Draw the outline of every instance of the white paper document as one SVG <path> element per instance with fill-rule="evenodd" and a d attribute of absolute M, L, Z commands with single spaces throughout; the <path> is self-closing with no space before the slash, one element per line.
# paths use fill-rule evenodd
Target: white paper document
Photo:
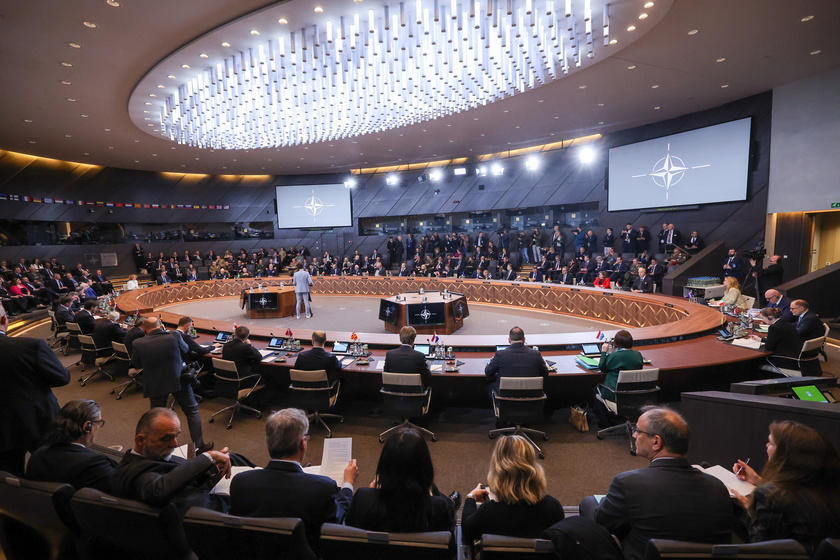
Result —
<path fill-rule="evenodd" d="M 731 341 L 732 346 L 737 346 L 754 349 L 758 350 L 761 346 L 761 342 L 748 337 L 743 338 L 737 338 Z"/>
<path fill-rule="evenodd" d="M 706 468 L 704 468 L 699 465 L 693 465 L 693 467 L 720 480 L 727 488 L 730 492 L 730 497 L 736 497 L 732 492 L 732 489 L 744 496 L 751 495 L 755 488 L 753 484 L 739 479 L 732 471 L 720 465 L 716 465 Z"/>
<path fill-rule="evenodd" d="M 352 458 L 352 438 L 325 438 L 321 465 L 320 474 L 334 479 L 339 487 L 344 483 L 344 470 Z"/>

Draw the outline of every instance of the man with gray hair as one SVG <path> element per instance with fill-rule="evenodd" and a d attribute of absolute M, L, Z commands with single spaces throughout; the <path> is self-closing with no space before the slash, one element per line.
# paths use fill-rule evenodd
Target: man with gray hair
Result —
<path fill-rule="evenodd" d="M 95 323 L 91 336 L 97 348 L 102 349 L 107 349 L 107 352 L 103 352 L 104 355 L 113 353 L 112 342 L 123 342 L 127 332 L 119 323 L 120 313 L 116 311 L 110 311 L 105 318 L 97 319 Z"/>
<path fill-rule="evenodd" d="M 688 448 L 690 432 L 687 424 L 680 414 L 666 407 L 646 406 L 631 434 L 636 441 L 637 455 L 649 459 L 649 467 L 621 473 L 614 478 L 607 494 L 598 504 L 592 496 L 584 498 L 580 505 L 580 515 L 591 518 L 621 539 L 625 558 L 629 560 L 639 560 L 643 557 L 648 540 L 655 538 L 707 543 L 726 543 L 730 541 L 733 527 L 733 507 L 726 487 L 717 479 L 694 468 L 685 458 Z"/>
<path fill-rule="evenodd" d="M 302 519 L 310 545 L 316 550 L 321 524 L 326 523 L 341 523 L 352 502 L 353 486 L 358 474 L 357 460 L 353 459 L 345 467 L 341 489 L 330 477 L 305 473 L 301 466 L 307 452 L 309 441 L 309 422 L 305 412 L 298 409 L 289 408 L 272 413 L 266 421 L 266 442 L 271 460 L 265 468 L 240 473 L 230 482 L 231 515 L 254 517 L 297 517 Z"/>

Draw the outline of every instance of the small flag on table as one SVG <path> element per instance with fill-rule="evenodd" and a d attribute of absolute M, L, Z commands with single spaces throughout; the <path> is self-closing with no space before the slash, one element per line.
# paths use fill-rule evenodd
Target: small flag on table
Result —
<path fill-rule="evenodd" d="M 351 340 L 356 341 L 357 341 L 359 337 L 358 336 L 356 332 L 357 331 L 353 331 L 350 337 Z"/>
<path fill-rule="evenodd" d="M 285 336 L 289 338 L 291 338 L 293 335 L 293 333 L 290 328 L 287 328 L 286 333 L 285 331 Z"/>
<path fill-rule="evenodd" d="M 433 332 L 433 334 L 430 340 L 432 343 L 436 343 L 439 341 L 439 337 L 437 336 L 436 332 Z"/>
<path fill-rule="evenodd" d="M 597 340 L 602 341 L 606 338 L 605 334 L 602 331 L 598 331 L 596 338 Z"/>

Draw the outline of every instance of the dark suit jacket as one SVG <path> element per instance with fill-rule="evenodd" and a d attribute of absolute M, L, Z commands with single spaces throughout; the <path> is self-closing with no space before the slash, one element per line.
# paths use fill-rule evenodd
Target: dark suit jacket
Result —
<path fill-rule="evenodd" d="M 488 379 L 498 387 L 498 378 L 505 377 L 548 377 L 548 370 L 545 361 L 539 352 L 527 346 L 522 342 L 513 343 L 504 350 L 497 351 L 485 369 L 485 373 Z"/>
<path fill-rule="evenodd" d="M 176 329 L 173 333 L 180 335 L 188 349 L 188 352 L 181 357 L 186 361 L 192 361 L 200 357 L 209 353 L 214 349 L 212 345 L 206 347 L 198 344 L 192 337 L 178 329 Z"/>
<path fill-rule="evenodd" d="M 223 346 L 222 353 L 222 359 L 235 362 L 240 377 L 244 377 L 250 374 L 254 365 L 258 364 L 262 361 L 262 356 L 257 349 L 241 340 L 234 338 Z"/>
<path fill-rule="evenodd" d="M 790 323 L 794 323 L 797 321 L 797 317 L 792 313 L 790 309 L 790 305 L 792 301 L 787 295 L 783 295 L 775 305 L 771 304 L 768 304 L 768 307 L 772 307 L 776 308 L 780 310 L 780 320 L 785 321 Z"/>
<path fill-rule="evenodd" d="M 472 545 L 473 541 L 479 539 L 482 534 L 496 534 L 514 537 L 527 538 L 539 538 L 542 531 L 564 519 L 564 511 L 559 501 L 548 495 L 535 504 L 509 504 L 488 500 L 479 509 L 474 499 L 466 498 L 461 520 L 462 532 L 462 543 L 466 545 Z"/>
<path fill-rule="evenodd" d="M 731 257 L 727 256 L 726 261 L 725 259 L 724 264 L 730 264 L 730 269 L 724 269 L 724 275 L 727 276 L 739 277 L 741 275 L 743 268 L 743 262 L 741 258 L 737 256 Z"/>
<path fill-rule="evenodd" d="M 30 451 L 37 447 L 49 423 L 57 414 L 59 406 L 50 388 L 67 385 L 70 380 L 70 374 L 44 340 L 25 337 L 10 337 L 0 333 L 0 401 L 0 451 L 19 450 L 24 449 Z"/>
<path fill-rule="evenodd" d="M 56 320 L 59 326 L 64 326 L 68 322 L 75 322 L 75 318 L 73 313 L 71 312 L 69 308 L 59 305 L 58 305 L 55 312 Z"/>
<path fill-rule="evenodd" d="M 126 334 L 123 340 L 123 344 L 125 345 L 129 355 L 132 355 L 133 349 L 133 345 L 134 341 L 145 336 L 145 332 L 139 327 L 131 327 Z"/>
<path fill-rule="evenodd" d="M 227 505 L 221 497 L 207 493 L 219 478 L 211 474 L 214 463 L 203 453 L 190 460 L 174 459 L 169 461 L 149 459 L 133 453 L 131 450 L 126 453 L 113 474 L 111 480 L 113 494 L 118 497 L 140 501 L 156 507 L 161 507 L 173 502 L 183 516 L 190 507 L 197 506 L 227 512 Z"/>
<path fill-rule="evenodd" d="M 64 294 L 70 291 L 71 288 L 63 278 L 61 281 L 62 286 L 59 288 L 58 282 L 54 279 L 50 279 L 46 282 L 46 286 L 51 289 L 58 294 Z"/>
<path fill-rule="evenodd" d="M 431 496 L 431 507 L 426 518 L 425 526 L 406 526 L 399 523 L 390 512 L 386 511 L 379 500 L 379 490 L 374 488 L 364 488 L 358 488 L 344 524 L 372 531 L 397 532 L 450 531 L 455 528 L 454 513 L 451 500 L 444 496 L 437 495 Z"/>
<path fill-rule="evenodd" d="M 639 277 L 633 282 L 632 287 L 633 290 L 639 290 L 644 293 L 651 293 L 653 290 L 653 281 L 652 276 L 649 274 L 643 278 Z"/>
<path fill-rule="evenodd" d="M 625 557 L 629 560 L 643 559 L 647 541 L 652 538 L 680 540 L 705 543 L 730 543 L 733 521 L 733 508 L 727 489 L 719 480 L 694 468 L 683 458 L 655 459 L 648 467 L 622 473 L 614 478 L 606 496 L 601 502 L 595 514 L 596 521 L 621 539 Z"/>
<path fill-rule="evenodd" d="M 353 491 L 349 488 L 339 488 L 333 479 L 323 476 L 304 473 L 298 463 L 271 460 L 266 468 L 241 473 L 232 480 L 230 492 L 231 515 L 254 517 L 294 517 L 301 518 L 304 524 L 309 542 L 317 551 L 317 543 L 320 533 L 320 528 L 323 523 L 342 523 L 353 499 Z"/>
<path fill-rule="evenodd" d="M 825 329 L 824 325 L 818 316 L 809 310 L 800 317 L 795 324 L 796 329 L 800 336 L 802 342 L 816 338 L 819 338 L 825 336 Z"/>
<path fill-rule="evenodd" d="M 122 342 L 126 335 L 126 330 L 122 328 L 118 324 L 106 319 L 101 319 L 96 321 L 91 336 L 97 348 L 105 349 L 112 348 L 111 342 Z"/>
<path fill-rule="evenodd" d="M 431 381 L 431 372 L 423 354 L 415 350 L 409 346 L 404 344 L 399 347 L 388 351 L 385 360 L 384 371 L 391 373 L 420 373 L 424 387 L 430 386 Z"/>
<path fill-rule="evenodd" d="M 778 356 L 785 356 L 795 358 L 799 356 L 803 342 L 795 326 L 780 319 L 768 327 L 768 333 L 765 341 L 765 349 Z M 786 360 L 778 362 L 781 367 L 791 367 L 791 363 Z"/>
<path fill-rule="evenodd" d="M 162 397 L 181 390 L 180 375 L 183 368 L 182 354 L 187 352 L 187 347 L 179 335 L 158 329 L 147 334 L 143 337 L 134 341 L 132 349 L 132 363 L 133 367 L 144 370 L 143 375 L 144 396 L 148 398 Z"/>
<path fill-rule="evenodd" d="M 90 487 L 111 494 L 111 476 L 116 469 L 117 463 L 105 455 L 93 451 L 83 446 L 72 443 L 55 443 L 37 449 L 30 458 L 26 468 L 26 478 L 37 481 L 58 482 L 70 484 L 76 489 Z"/>
<path fill-rule="evenodd" d="M 300 352 L 295 362 L 294 369 L 310 371 L 319 370 L 326 370 L 329 378 L 332 379 L 334 375 L 342 369 L 341 363 L 336 356 L 319 347 L 313 347 L 312 349 Z"/>
<path fill-rule="evenodd" d="M 95 326 L 96 320 L 90 312 L 86 310 L 81 310 L 74 315 L 73 322 L 76 322 L 80 327 L 82 334 L 89 335 L 93 332 Z"/>

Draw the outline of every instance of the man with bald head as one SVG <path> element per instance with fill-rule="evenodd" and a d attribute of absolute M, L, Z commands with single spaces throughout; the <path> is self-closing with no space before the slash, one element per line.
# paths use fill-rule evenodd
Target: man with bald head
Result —
<path fill-rule="evenodd" d="M 213 448 L 212 442 L 205 444 L 203 437 L 201 421 L 197 404 L 191 384 L 181 384 L 181 374 L 185 366 L 182 356 L 187 354 L 189 350 L 179 333 L 170 333 L 163 329 L 158 318 L 149 316 L 141 326 L 146 335 L 134 341 L 131 355 L 133 367 L 143 370 L 143 380 L 144 396 L 150 399 L 151 407 L 166 407 L 169 394 L 173 395 L 187 418 L 191 441 L 196 445 L 197 454 Z"/>
<path fill-rule="evenodd" d="M 330 381 L 342 369 L 342 365 L 335 355 L 325 350 L 324 347 L 327 339 L 325 331 L 319 331 L 312 332 L 312 349 L 300 352 L 295 362 L 294 369 L 309 371 L 326 370 Z"/>
<path fill-rule="evenodd" d="M 788 322 L 792 323 L 796 322 L 797 318 L 790 309 L 791 299 L 777 290 L 775 289 L 769 289 L 765 292 L 764 297 L 767 302 L 767 307 L 779 309 L 780 313 L 779 319 Z"/>
<path fill-rule="evenodd" d="M 614 478 L 607 494 L 598 505 L 590 495 L 580 503 L 580 514 L 591 518 L 621 539 L 625 558 L 629 560 L 643 559 L 647 542 L 652 538 L 708 543 L 729 543 L 733 526 L 733 509 L 728 490 L 719 480 L 696 469 L 684 458 L 689 446 L 690 432 L 687 424 L 680 414 L 666 407 L 645 406 L 631 435 L 636 441 L 637 455 L 650 461 L 649 467 L 621 473 Z"/>

